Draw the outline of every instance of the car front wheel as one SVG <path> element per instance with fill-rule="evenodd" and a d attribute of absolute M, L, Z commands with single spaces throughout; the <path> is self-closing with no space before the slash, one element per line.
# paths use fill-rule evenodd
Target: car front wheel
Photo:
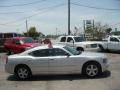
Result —
<path fill-rule="evenodd" d="M 100 66 L 96 63 L 88 63 L 88 65 L 87 63 L 83 69 L 83 73 L 87 76 L 90 77 L 94 77 L 99 75 L 101 72 Z"/>

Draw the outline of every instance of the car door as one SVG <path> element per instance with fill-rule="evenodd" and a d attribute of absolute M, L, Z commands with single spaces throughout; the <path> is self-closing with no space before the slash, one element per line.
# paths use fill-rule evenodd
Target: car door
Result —
<path fill-rule="evenodd" d="M 14 39 L 14 43 L 15 41 L 14 45 L 15 53 L 20 53 L 25 50 L 22 50 L 21 44 L 19 39 Z"/>
<path fill-rule="evenodd" d="M 116 37 L 110 37 L 110 41 L 108 43 L 108 49 L 111 50 L 120 50 L 120 46 L 119 41 Z"/>
<path fill-rule="evenodd" d="M 14 38 L 10 44 L 10 51 L 13 51 L 11 52 L 16 53 L 17 49 L 16 51 L 16 40 Z"/>
<path fill-rule="evenodd" d="M 31 62 L 32 72 L 33 70 L 34 74 L 48 74 L 48 62 L 49 58 L 47 52 L 49 51 L 46 49 L 40 49 L 42 50 L 37 50 L 30 53 L 28 54 L 31 55 L 33 60 Z"/>
<path fill-rule="evenodd" d="M 70 55 L 63 50 L 58 48 L 54 48 L 54 49 L 49 50 L 49 55 L 51 55 L 49 61 L 49 73 L 54 74 L 64 74 L 75 73 L 76 71 L 76 66 L 77 68 L 74 58 L 75 57 L 69 56 Z"/>

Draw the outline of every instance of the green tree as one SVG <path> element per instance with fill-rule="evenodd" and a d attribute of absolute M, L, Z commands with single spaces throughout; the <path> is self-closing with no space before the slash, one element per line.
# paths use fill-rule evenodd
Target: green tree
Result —
<path fill-rule="evenodd" d="M 34 27 L 30 27 L 30 28 L 27 32 L 23 33 L 25 36 L 33 37 L 34 38 L 38 37 L 41 33 L 37 32 L 36 28 Z"/>
<path fill-rule="evenodd" d="M 106 29 L 105 30 L 106 34 L 110 34 L 110 33 L 112 30 L 112 28 L 108 28 Z"/>

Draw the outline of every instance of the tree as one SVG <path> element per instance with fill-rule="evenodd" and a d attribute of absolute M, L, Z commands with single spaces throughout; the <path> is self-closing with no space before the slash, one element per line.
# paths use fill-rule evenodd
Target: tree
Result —
<path fill-rule="evenodd" d="M 112 30 L 112 28 L 108 28 L 106 29 L 105 30 L 106 34 L 110 34 L 110 33 Z"/>
<path fill-rule="evenodd" d="M 100 40 L 106 36 L 106 35 L 111 34 L 109 33 L 113 30 L 112 29 L 108 24 L 102 25 L 101 22 L 97 22 L 96 24 L 95 22 L 95 33 L 96 37 Z"/>
<path fill-rule="evenodd" d="M 37 32 L 37 31 L 35 27 L 30 27 L 30 28 L 26 33 L 25 31 L 24 35 L 27 36 L 35 38 L 41 35 L 43 33 Z"/>

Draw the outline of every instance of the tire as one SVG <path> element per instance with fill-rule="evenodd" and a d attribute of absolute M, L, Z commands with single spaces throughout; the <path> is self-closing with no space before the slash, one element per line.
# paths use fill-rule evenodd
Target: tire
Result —
<path fill-rule="evenodd" d="M 79 51 L 84 51 L 84 49 L 80 47 L 77 47 L 76 50 Z"/>
<path fill-rule="evenodd" d="M 26 66 L 22 65 L 24 66 L 20 66 L 16 67 L 15 71 L 15 75 L 16 75 L 18 79 L 22 80 L 26 80 L 31 78 L 32 74 L 31 75 L 31 70 Z"/>
<path fill-rule="evenodd" d="M 83 66 L 83 74 L 87 76 L 87 77 L 91 77 L 89 78 L 95 77 L 101 74 L 101 67 L 98 63 L 94 62 L 90 62 L 88 63 Z"/>

